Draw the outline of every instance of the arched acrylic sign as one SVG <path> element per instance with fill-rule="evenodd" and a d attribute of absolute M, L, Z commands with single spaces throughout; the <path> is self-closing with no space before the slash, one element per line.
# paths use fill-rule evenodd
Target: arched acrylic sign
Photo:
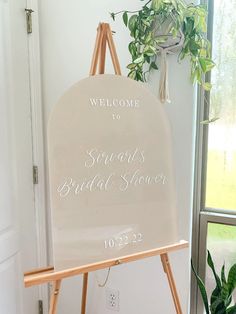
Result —
<path fill-rule="evenodd" d="M 172 169 L 172 158 L 170 129 L 164 110 L 158 101 L 143 85 L 128 78 L 112 75 L 99 75 L 84 79 L 76 84 L 65 93 L 53 109 L 49 123 L 49 164 L 52 217 L 54 261 L 56 269 L 64 269 L 101 261 L 171 244 L 178 241 L 176 227 L 175 191 Z"/>

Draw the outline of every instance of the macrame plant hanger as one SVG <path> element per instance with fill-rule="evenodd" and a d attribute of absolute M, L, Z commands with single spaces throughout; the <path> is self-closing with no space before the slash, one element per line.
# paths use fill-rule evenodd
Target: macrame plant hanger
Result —
<path fill-rule="evenodd" d="M 182 31 L 180 29 L 178 37 L 177 35 L 175 39 L 180 39 L 176 42 L 168 44 L 166 40 L 163 45 L 157 45 L 157 48 L 160 53 L 161 63 L 161 68 L 159 86 L 159 98 L 162 103 L 169 102 L 170 102 L 169 88 L 168 75 L 168 63 L 167 56 L 168 54 L 172 54 L 182 46 L 184 41 L 184 35 Z M 170 35 L 168 31 L 167 30 L 167 34 L 163 35 L 158 35 L 156 36 L 163 37 L 170 37 Z M 171 37 L 173 37 L 172 34 Z"/>

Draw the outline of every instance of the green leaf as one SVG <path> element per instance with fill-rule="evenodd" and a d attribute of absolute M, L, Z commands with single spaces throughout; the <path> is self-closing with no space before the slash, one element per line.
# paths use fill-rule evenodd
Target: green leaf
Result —
<path fill-rule="evenodd" d="M 222 284 L 225 283 L 226 283 L 225 270 L 225 264 L 224 264 L 221 269 L 221 278 Z"/>
<path fill-rule="evenodd" d="M 128 47 L 130 53 L 133 59 L 136 58 L 137 52 L 137 48 L 134 42 L 130 42 L 129 46 Z"/>
<path fill-rule="evenodd" d="M 153 36 L 152 32 L 148 32 L 146 36 L 144 42 L 146 43 L 144 44 L 148 44 L 151 40 L 152 42 L 152 34 Z"/>
<path fill-rule="evenodd" d="M 206 67 L 205 58 L 199 58 L 199 62 L 201 66 L 203 72 L 206 73 Z"/>
<path fill-rule="evenodd" d="M 225 314 L 225 310 L 226 310 L 224 302 L 221 298 L 219 298 L 211 305 L 210 310 L 211 308 L 211 313 L 218 313 L 216 314 L 222 313 L 222 314 L 224 313 Z"/>
<path fill-rule="evenodd" d="M 128 26 L 130 31 L 133 32 L 134 32 L 136 25 L 137 19 L 137 15 L 132 15 L 129 20 Z"/>
<path fill-rule="evenodd" d="M 213 311 L 216 307 L 217 305 L 218 307 L 219 301 L 221 302 L 222 300 L 219 300 L 219 298 L 221 294 L 221 290 L 216 286 L 216 287 L 213 291 L 211 295 L 210 301 L 211 305 L 211 309 L 213 313 L 215 311 Z M 207 121 L 209 124 L 209 121 L 208 120 L 204 120 Z"/>
<path fill-rule="evenodd" d="M 189 49 L 194 56 L 197 56 L 198 54 L 198 50 L 202 47 L 193 39 L 189 41 Z"/>
<path fill-rule="evenodd" d="M 123 14 L 123 21 L 126 27 L 127 27 L 128 23 L 128 14 L 126 10 Z"/>
<path fill-rule="evenodd" d="M 219 117 L 214 117 L 214 118 L 206 120 L 201 121 L 200 123 L 204 125 L 214 122 L 220 119 Z"/>
<path fill-rule="evenodd" d="M 143 76 L 141 71 L 137 71 L 136 74 L 136 80 L 139 81 L 143 81 Z"/>
<path fill-rule="evenodd" d="M 176 38 L 178 33 L 178 30 L 175 28 L 173 26 L 170 32 L 172 34 L 173 38 Z"/>
<path fill-rule="evenodd" d="M 193 83 L 198 82 L 200 85 L 202 82 L 202 73 L 200 67 L 198 63 L 193 63 L 192 66 L 191 75 L 191 79 Z"/>
<path fill-rule="evenodd" d="M 221 302 L 219 306 L 217 308 L 216 307 L 215 314 L 226 314 L 226 308 L 224 304 L 224 302 Z"/>
<path fill-rule="evenodd" d="M 129 78 L 134 79 L 135 79 L 136 75 L 136 71 L 134 70 L 132 71 L 130 71 L 128 75 Z"/>
<path fill-rule="evenodd" d="M 219 117 L 215 117 L 211 119 L 210 118 L 210 123 L 214 122 L 220 119 Z"/>
<path fill-rule="evenodd" d="M 161 0 L 152 0 L 152 5 L 151 6 L 154 11 L 157 11 L 161 8 L 162 2 Z"/>
<path fill-rule="evenodd" d="M 150 61 L 150 56 L 145 56 L 145 63 L 146 61 L 149 65 Z"/>
<path fill-rule="evenodd" d="M 229 291 L 229 295 L 231 295 L 236 287 L 236 264 L 234 264 L 230 269 L 228 274 L 228 278 L 227 281 Z"/>
<path fill-rule="evenodd" d="M 187 17 L 185 21 L 184 28 L 184 32 L 188 34 L 191 34 L 193 30 L 194 26 L 194 22 L 192 18 Z"/>
<path fill-rule="evenodd" d="M 140 63 L 144 61 L 144 56 L 142 55 L 140 56 L 133 61 L 133 63 L 138 64 L 136 63 Z"/>
<path fill-rule="evenodd" d="M 208 32 L 207 31 L 207 27 L 206 18 L 204 15 L 203 17 L 199 17 L 197 28 L 204 33 Z"/>
<path fill-rule="evenodd" d="M 225 305 L 227 309 L 229 305 L 230 306 L 232 302 L 232 296 L 228 297 L 229 298 L 225 301 Z"/>
<path fill-rule="evenodd" d="M 145 53 L 146 56 L 152 57 L 156 55 L 155 51 L 154 53 L 153 50 L 147 50 Z"/>
<path fill-rule="evenodd" d="M 223 283 L 222 286 L 221 293 L 221 295 L 222 301 L 223 299 L 226 304 L 229 296 L 229 289 L 227 283 Z"/>
<path fill-rule="evenodd" d="M 151 69 L 159 70 L 158 69 L 158 68 L 157 64 L 153 61 L 152 63 L 151 61 L 150 68 Z"/>
<path fill-rule="evenodd" d="M 212 86 L 213 85 L 209 82 L 206 82 L 202 84 L 202 85 L 204 89 L 204 90 L 209 91 L 211 90 Z"/>
<path fill-rule="evenodd" d="M 134 69 L 136 66 L 137 65 L 133 63 L 129 63 L 131 64 L 127 65 L 127 68 L 130 69 Z"/>
<path fill-rule="evenodd" d="M 182 49 L 180 53 L 178 58 L 180 61 L 184 59 L 185 55 L 185 53 L 183 49 Z"/>
<path fill-rule="evenodd" d="M 142 20 L 142 22 L 145 26 L 150 27 L 151 23 L 150 21 L 146 20 Z"/>
<path fill-rule="evenodd" d="M 197 282 L 202 298 L 205 308 L 206 312 L 206 314 L 210 314 L 209 309 L 208 300 L 206 290 L 204 285 L 201 279 L 197 274 L 193 265 L 192 260 L 191 261 L 191 267 L 196 278 Z"/>
<path fill-rule="evenodd" d="M 209 124 L 210 122 L 211 121 L 207 119 L 202 121 L 201 120 L 200 124 L 205 125 Z"/>
<path fill-rule="evenodd" d="M 211 70 L 215 65 L 215 64 L 211 59 L 205 58 L 199 58 L 199 61 L 202 69 L 204 73 L 205 73 Z"/>
<path fill-rule="evenodd" d="M 217 286 L 220 291 L 221 289 L 221 282 L 219 277 L 216 273 L 213 261 L 210 253 L 208 249 L 207 254 L 207 262 L 209 266 L 212 270 Z"/>
<path fill-rule="evenodd" d="M 227 309 L 226 313 L 229 314 L 236 314 L 236 303 L 235 305 Z"/>
<path fill-rule="evenodd" d="M 135 29 L 134 34 L 135 39 L 137 39 L 138 38 L 140 33 L 139 30 L 140 29 Z"/>

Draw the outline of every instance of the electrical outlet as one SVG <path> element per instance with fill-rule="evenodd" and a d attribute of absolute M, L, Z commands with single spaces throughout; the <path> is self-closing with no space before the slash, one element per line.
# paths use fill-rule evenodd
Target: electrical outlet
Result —
<path fill-rule="evenodd" d="M 119 295 L 119 291 L 117 290 L 110 289 L 106 289 L 106 305 L 107 309 L 108 309 L 119 312 L 119 300 L 120 302 Z"/>

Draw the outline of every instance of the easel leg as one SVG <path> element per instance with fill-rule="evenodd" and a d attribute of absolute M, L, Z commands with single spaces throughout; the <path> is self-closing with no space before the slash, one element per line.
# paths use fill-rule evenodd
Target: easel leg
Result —
<path fill-rule="evenodd" d="M 49 314 L 56 314 L 57 305 L 59 293 L 61 284 L 61 280 L 58 280 L 54 282 L 54 284 L 52 293 L 50 303 L 50 307 Z"/>
<path fill-rule="evenodd" d="M 107 35 L 106 36 L 107 28 L 107 27 L 105 23 L 104 23 L 101 25 L 102 29 L 102 35 L 103 33 L 101 44 L 100 56 L 99 69 L 99 74 L 104 74 L 105 70 L 105 65 L 106 51 Z"/>
<path fill-rule="evenodd" d="M 83 284 L 82 297 L 81 310 L 81 314 L 86 314 L 86 303 L 87 295 L 88 279 L 88 273 L 84 273 L 83 278 Z"/>
<path fill-rule="evenodd" d="M 107 40 L 110 51 L 113 64 L 116 76 L 117 75 L 121 75 L 121 70 L 118 57 L 117 54 L 114 42 L 112 36 L 112 32 L 108 23 L 107 25 Z"/>
<path fill-rule="evenodd" d="M 176 311 L 177 314 L 182 314 L 182 311 L 178 295 L 174 279 L 171 268 L 168 256 L 168 254 L 166 253 L 160 255 L 163 267 L 164 270 L 167 276 L 173 299 Z"/>
<path fill-rule="evenodd" d="M 90 71 L 90 75 L 95 75 L 96 73 L 97 66 L 100 54 L 101 47 L 103 35 L 102 32 L 102 26 L 103 25 L 99 24 L 97 32 L 96 40 L 92 60 Z"/>

